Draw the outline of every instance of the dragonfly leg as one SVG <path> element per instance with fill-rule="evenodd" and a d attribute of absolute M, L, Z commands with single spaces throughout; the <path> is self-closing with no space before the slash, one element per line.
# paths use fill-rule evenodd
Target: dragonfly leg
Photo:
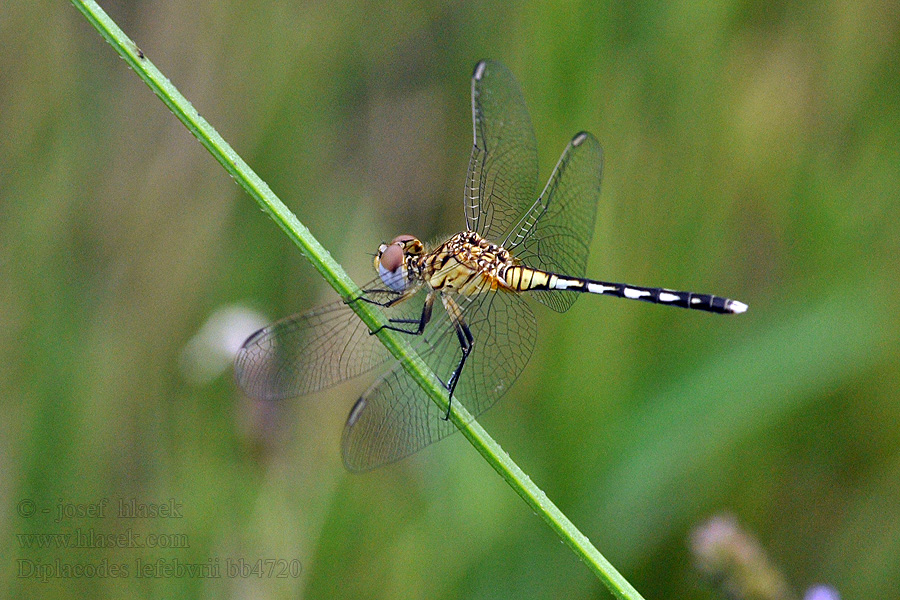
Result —
<path fill-rule="evenodd" d="M 370 332 L 370 335 L 375 335 L 379 330 L 386 329 L 412 335 L 421 335 L 430 319 L 431 319 L 434 299 L 434 292 L 430 292 L 426 297 L 421 315 L 418 319 L 389 319 L 389 323 L 382 326 L 375 330 Z M 402 325 L 416 325 L 414 329 L 403 328 Z"/>
<path fill-rule="evenodd" d="M 448 314 L 451 319 L 456 331 L 462 353 L 460 360 L 445 386 L 448 390 L 448 403 L 446 412 L 442 419 L 448 420 L 452 403 L 452 397 L 466 361 L 474 346 L 474 337 L 465 321 L 459 306 L 453 299 L 446 295 L 442 295 L 442 301 Z"/>
<path fill-rule="evenodd" d="M 377 306 L 384 308 L 388 308 L 406 300 L 412 297 L 419 291 L 420 286 L 410 286 L 402 291 L 378 288 L 370 289 L 363 289 L 360 296 L 346 300 L 344 304 L 351 304 L 358 301 L 362 301 Z M 377 294 L 380 295 L 386 295 L 390 298 L 386 300 L 379 300 L 368 296 Z"/>
<path fill-rule="evenodd" d="M 360 301 L 382 307 L 388 307 L 406 298 L 403 293 L 387 289 L 369 289 L 367 290 L 362 290 L 362 294 L 354 298 L 349 299 L 344 302 L 347 304 L 351 304 Z M 388 294 L 394 296 L 394 297 L 386 301 L 381 301 L 370 298 L 365 295 L 369 294 Z"/>

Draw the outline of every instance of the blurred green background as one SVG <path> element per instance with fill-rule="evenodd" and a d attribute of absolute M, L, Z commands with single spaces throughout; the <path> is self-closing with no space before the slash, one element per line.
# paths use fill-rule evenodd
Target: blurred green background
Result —
<path fill-rule="evenodd" d="M 722 317 L 606 298 L 584 297 L 564 316 L 534 304 L 542 335 L 525 375 L 481 423 L 646 598 L 720 598 L 694 571 L 687 541 L 692 529 L 714 513 L 729 512 L 758 537 L 796 590 L 826 581 L 848 598 L 895 598 L 900 585 L 900 423 L 897 285 L 900 224 L 900 5 L 893 2 L 462 3 L 171 1 L 102 2 L 112 16 L 360 283 L 371 278 L 371 251 L 400 232 L 430 239 L 463 227 L 462 192 L 471 141 L 469 77 L 476 60 L 489 56 L 507 64 L 521 83 L 535 126 L 544 180 L 573 132 L 587 128 L 605 145 L 604 187 L 588 273 L 596 278 L 722 294 L 750 304 L 746 316 Z M 215 311 L 237 304 L 272 320 L 335 298 L 299 253 L 67 2 L 0 3 L 0 488 L 1 594 L 11 598 L 127 597 L 292 598 L 607 598 L 606 590 L 458 435 L 391 466 L 360 476 L 343 471 L 339 447 L 341 425 L 370 377 L 309 398 L 266 406 L 242 399 L 228 370 L 204 379 L 193 366 L 199 331 Z M 190 548 L 75 549 L 23 547 L 23 535 L 77 531 L 185 536 Z M 56 509 L 99 502 L 178 503 L 181 518 L 57 517 Z M 129 567 L 128 577 L 23 578 L 22 566 L 105 561 Z M 301 577 L 226 577 L 226 563 L 242 560 L 300 560 Z M 156 562 L 219 563 L 223 577 L 136 576 L 136 561 Z"/>

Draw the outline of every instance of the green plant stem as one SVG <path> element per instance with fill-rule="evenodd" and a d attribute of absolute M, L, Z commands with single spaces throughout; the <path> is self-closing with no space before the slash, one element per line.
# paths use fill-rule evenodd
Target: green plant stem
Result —
<path fill-rule="evenodd" d="M 345 299 L 359 296 L 359 289 L 340 266 L 259 177 L 218 134 L 95 2 L 88 0 L 71 1 L 137 74 L 185 125 L 212 155 L 294 242 L 330 285 Z M 491 466 L 499 473 L 516 492 L 596 574 L 615 596 L 627 600 L 642 600 L 641 596 L 511 459 L 458 402 L 454 402 L 450 414 L 451 420 Z M 434 402 L 446 411 L 446 391 L 436 376 L 401 337 L 386 329 L 380 329 L 378 337 Z M 377 330 L 384 321 L 380 312 L 367 302 L 354 302 L 349 304 L 371 330 Z"/>

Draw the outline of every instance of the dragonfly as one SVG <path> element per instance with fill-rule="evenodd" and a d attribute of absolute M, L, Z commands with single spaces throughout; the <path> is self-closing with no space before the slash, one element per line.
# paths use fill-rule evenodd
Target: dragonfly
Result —
<path fill-rule="evenodd" d="M 523 372 L 538 338 L 535 315 L 524 297 L 528 295 L 558 313 L 567 311 L 582 293 L 606 295 L 721 314 L 744 313 L 748 307 L 744 303 L 719 296 L 593 280 L 584 278 L 600 192 L 603 158 L 601 146 L 591 133 L 580 132 L 570 140 L 542 192 L 535 198 L 538 171 L 537 144 L 521 89 L 510 71 L 499 62 L 484 60 L 476 65 L 470 82 L 474 140 L 464 187 L 465 230 L 431 247 L 412 235 L 401 235 L 380 246 L 373 260 L 378 276 L 350 301 L 341 300 L 281 320 L 250 335 L 234 359 L 237 384 L 252 398 L 278 400 L 311 394 L 385 365 L 391 365 L 352 406 L 343 431 L 341 443 L 344 465 L 351 471 L 365 471 L 399 460 L 456 431 L 456 426 L 447 419 L 452 402 L 460 402 L 474 418 L 493 406 Z M 446 412 L 437 406 L 349 307 L 356 300 L 381 306 L 388 317 L 383 327 L 409 336 L 412 347 L 438 378 L 449 396 Z"/>

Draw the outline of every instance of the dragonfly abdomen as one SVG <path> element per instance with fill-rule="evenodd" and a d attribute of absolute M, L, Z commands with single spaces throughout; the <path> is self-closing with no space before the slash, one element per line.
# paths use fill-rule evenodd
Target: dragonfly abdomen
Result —
<path fill-rule="evenodd" d="M 673 290 L 662 288 L 652 288 L 563 276 L 523 266 L 511 266 L 505 270 L 503 277 L 513 291 L 541 291 L 558 290 L 605 295 L 710 312 L 724 314 L 736 314 L 745 312 L 748 306 L 744 303 L 715 295 Z"/>

